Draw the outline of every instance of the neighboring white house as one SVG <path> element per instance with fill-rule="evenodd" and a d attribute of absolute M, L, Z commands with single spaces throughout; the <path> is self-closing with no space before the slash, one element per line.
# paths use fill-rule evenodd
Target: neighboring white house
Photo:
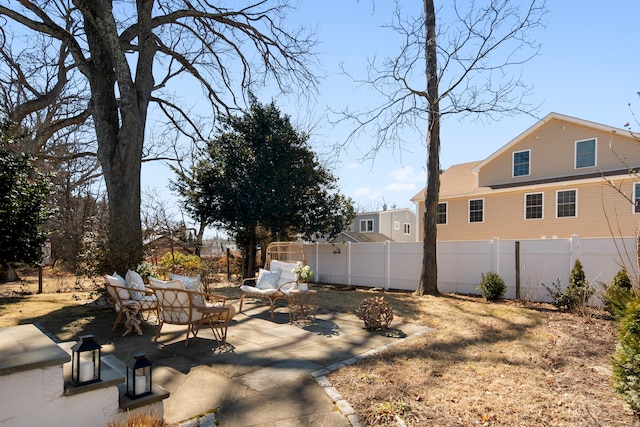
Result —
<path fill-rule="evenodd" d="M 382 211 L 362 213 L 357 213 L 348 230 L 335 237 L 331 242 L 354 242 L 352 243 L 365 242 L 384 241 L 388 240 L 394 242 L 413 242 L 417 241 L 417 225 L 415 212 L 405 208 L 405 209 L 386 210 Z"/>

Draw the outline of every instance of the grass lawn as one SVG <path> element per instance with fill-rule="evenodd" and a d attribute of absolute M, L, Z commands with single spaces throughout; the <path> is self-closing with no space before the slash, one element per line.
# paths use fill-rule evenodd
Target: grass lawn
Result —
<path fill-rule="evenodd" d="M 322 310 L 353 312 L 364 298 L 383 295 L 394 310 L 395 320 L 431 326 L 434 331 L 405 342 L 377 355 L 331 373 L 329 379 L 341 394 L 355 409 L 362 425 L 395 426 L 628 426 L 637 421 L 611 387 L 611 360 L 615 347 L 617 327 L 604 313 L 594 311 L 581 316 L 557 312 L 552 306 L 544 304 L 523 304 L 511 301 L 487 304 L 482 298 L 457 295 L 417 297 L 405 292 L 379 292 L 368 290 L 316 285 Z M 11 326 L 44 316 L 63 316 L 74 319 L 78 326 L 96 314 L 96 309 L 84 304 L 94 296 L 88 292 L 90 285 L 75 282 L 74 278 L 45 277 L 44 294 L 36 294 L 36 277 L 26 276 L 21 284 L 0 285 L 0 327 Z M 219 283 L 214 291 L 227 295 L 236 306 L 240 295 L 237 284 Z"/>

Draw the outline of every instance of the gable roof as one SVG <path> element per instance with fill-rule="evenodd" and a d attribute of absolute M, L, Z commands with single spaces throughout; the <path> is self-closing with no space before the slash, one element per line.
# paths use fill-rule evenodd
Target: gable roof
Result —
<path fill-rule="evenodd" d="M 481 190 L 478 186 L 478 175 L 474 170 L 482 161 L 475 161 L 473 162 L 464 163 L 454 165 L 442 172 L 440 179 L 440 189 L 439 193 L 440 197 L 450 197 L 474 194 Z M 411 199 L 415 203 L 424 200 L 426 187 Z"/>
<path fill-rule="evenodd" d="M 394 241 L 387 236 L 381 233 L 363 233 L 348 231 L 343 231 L 328 242 L 330 243 L 340 243 L 344 242 L 363 243 L 378 243 L 388 241 Z"/>
<path fill-rule="evenodd" d="M 597 129 L 609 133 L 627 133 L 628 131 L 598 123 L 552 112 L 549 114 L 496 151 L 473 168 L 472 172 L 477 173 L 486 165 L 505 152 L 509 151 L 516 144 L 548 123 L 553 120 L 559 120 L 578 125 Z"/>

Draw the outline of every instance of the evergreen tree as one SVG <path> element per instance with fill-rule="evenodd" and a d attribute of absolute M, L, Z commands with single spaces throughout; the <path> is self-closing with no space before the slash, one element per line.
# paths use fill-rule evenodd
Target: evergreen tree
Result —
<path fill-rule="evenodd" d="M 48 207 L 46 201 L 49 194 L 49 179 L 36 169 L 32 164 L 33 159 L 27 155 L 15 152 L 11 149 L 14 144 L 14 139 L 9 138 L 7 131 L 11 125 L 6 119 L 0 125 L 0 278 L 0 282 L 9 280 L 10 264 L 16 262 L 21 262 L 31 264 L 40 262 L 42 258 L 42 246 L 46 239 L 46 235 L 43 225 L 53 212 Z"/>
<path fill-rule="evenodd" d="M 244 275 L 252 275 L 255 249 L 258 242 L 258 227 L 268 230 L 270 240 L 288 240 L 292 235 L 301 234 L 312 240 L 319 235 L 335 236 L 349 224 L 355 215 L 351 200 L 337 193 L 337 180 L 326 167 L 321 164 L 308 144 L 308 135 L 295 129 L 287 116 L 282 114 L 274 104 L 264 105 L 253 99 L 249 111 L 240 116 L 231 116 L 224 120 L 218 135 L 208 145 L 207 157 L 199 162 L 188 174 L 180 173 L 174 187 L 181 195 L 186 209 L 194 219 L 205 221 L 210 225 L 220 226 L 230 232 L 248 256 Z"/>

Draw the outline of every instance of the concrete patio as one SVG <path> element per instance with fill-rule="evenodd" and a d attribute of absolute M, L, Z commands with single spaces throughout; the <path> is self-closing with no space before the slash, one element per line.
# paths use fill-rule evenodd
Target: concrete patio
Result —
<path fill-rule="evenodd" d="M 135 353 L 144 352 L 154 365 L 153 380 L 172 393 L 164 402 L 164 413 L 166 421 L 184 426 L 213 425 L 216 419 L 220 426 L 289 426 L 306 425 L 335 427 L 357 425 L 357 420 L 351 414 L 351 408 L 330 385 L 323 375 L 342 365 L 353 363 L 359 359 L 410 337 L 428 332 L 428 327 L 395 323 L 387 331 L 366 331 L 361 320 L 352 315 L 336 313 L 319 312 L 315 323 L 307 326 L 290 325 L 287 306 L 278 306 L 274 320 L 270 318 L 268 306 L 259 301 L 249 301 L 235 317 L 229 326 L 226 347 L 218 348 L 210 329 L 202 328 L 193 346 L 185 347 L 186 327 L 165 325 L 157 343 L 153 342 L 157 327 L 153 318 L 142 325 L 143 335 L 130 334 L 122 338 L 125 326 L 121 325 L 114 332 L 110 332 L 116 314 L 106 310 L 84 326 L 82 333 L 92 333 L 103 346 L 103 355 L 112 355 L 126 362 Z M 69 327 L 68 321 L 49 321 L 41 319 L 39 326 L 55 339 Z"/>

